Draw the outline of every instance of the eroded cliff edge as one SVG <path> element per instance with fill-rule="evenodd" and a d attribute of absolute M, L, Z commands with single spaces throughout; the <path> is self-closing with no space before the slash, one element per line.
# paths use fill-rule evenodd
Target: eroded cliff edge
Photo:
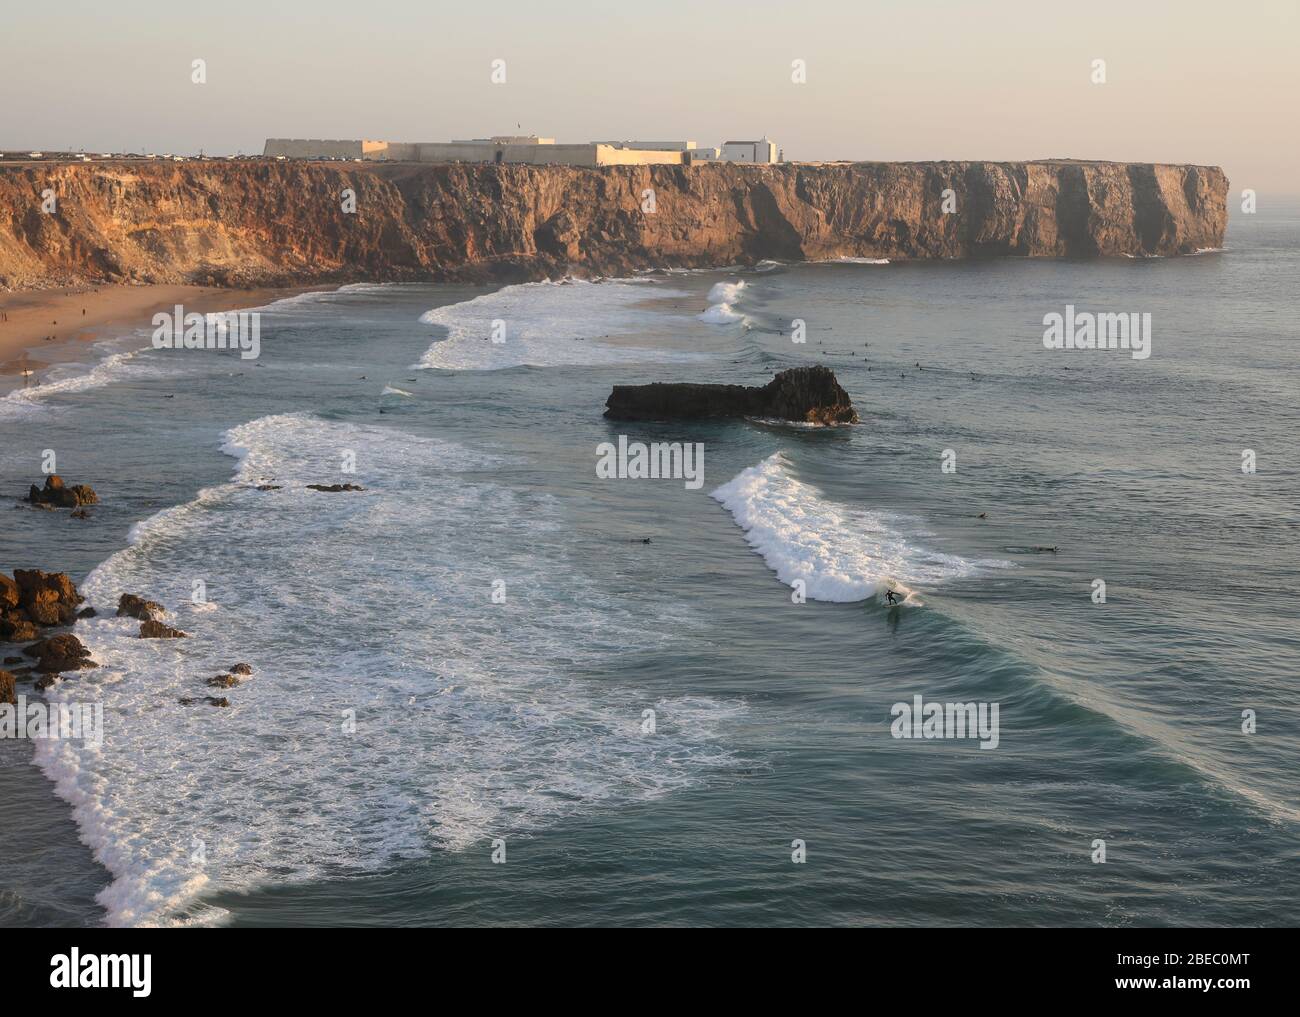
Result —
<path fill-rule="evenodd" d="M 14 165 L 0 168 L 0 286 L 12 288 L 131 282 L 260 285 L 339 281 L 538 279 L 567 275 L 624 275 L 646 268 L 723 266 L 769 259 L 792 261 L 856 257 L 919 259 L 1001 256 L 1052 257 L 1174 255 L 1223 246 L 1228 180 L 1218 167 L 1059 161 L 1017 163 L 959 162 L 602 167 L 189 161 L 184 163 L 123 162 Z M 57 195 L 57 213 L 42 212 L 43 190 Z M 355 192 L 356 214 L 342 211 L 344 189 Z M 945 189 L 954 192 L 956 212 L 943 212 Z"/>

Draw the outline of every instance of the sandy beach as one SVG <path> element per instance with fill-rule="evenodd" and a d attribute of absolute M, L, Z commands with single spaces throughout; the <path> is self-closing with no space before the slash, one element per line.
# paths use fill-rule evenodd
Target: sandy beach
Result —
<path fill-rule="evenodd" d="M 239 289 L 175 285 L 147 285 L 139 286 L 104 286 L 0 293 L 0 374 L 15 375 L 26 369 L 38 373 L 47 365 L 41 358 L 41 346 L 69 340 L 94 341 L 117 329 L 146 326 L 158 310 L 170 310 L 180 303 L 188 311 L 203 313 L 260 306 L 309 289 L 327 289 L 333 287 L 298 287 Z"/>

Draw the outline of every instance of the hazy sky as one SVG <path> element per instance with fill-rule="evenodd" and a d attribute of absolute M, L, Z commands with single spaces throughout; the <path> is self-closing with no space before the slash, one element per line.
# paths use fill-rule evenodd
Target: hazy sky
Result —
<path fill-rule="evenodd" d="M 6 4 L 0 75 L 0 148 L 82 148 L 95 151 L 260 152 L 266 136 L 429 140 L 531 132 L 566 141 L 691 138 L 707 144 L 768 134 L 790 159 L 1016 159 L 1064 157 L 1219 164 L 1238 190 L 1300 194 L 1297 107 L 1300 102 L 1300 0 L 1022 2 L 751 0 L 745 2 L 586 0 L 364 0 L 225 0 L 219 3 L 60 0 L 56 5 Z M 807 84 L 791 83 L 791 61 L 806 61 Z M 207 84 L 191 83 L 191 61 L 207 63 Z M 1106 84 L 1091 83 L 1093 59 L 1106 60 Z M 506 84 L 489 80 L 494 59 L 506 61 Z"/>

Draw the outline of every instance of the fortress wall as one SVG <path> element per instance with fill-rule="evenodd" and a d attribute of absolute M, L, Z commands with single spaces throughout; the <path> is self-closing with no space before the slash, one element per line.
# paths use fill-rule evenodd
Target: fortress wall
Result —
<path fill-rule="evenodd" d="M 263 154 L 268 157 L 282 157 L 298 159 L 344 158 L 350 159 L 363 157 L 366 153 L 365 146 L 384 143 L 368 142 L 356 140 L 303 139 L 267 139 Z"/>
<path fill-rule="evenodd" d="M 596 165 L 658 165 L 662 164 L 675 165 L 683 164 L 687 158 L 687 152 L 683 150 L 667 150 L 623 149 L 601 144 L 597 146 Z"/>
<path fill-rule="evenodd" d="M 477 144 L 471 143 L 418 143 L 412 146 L 415 150 L 414 159 L 420 162 L 494 162 L 497 146 L 486 143 Z"/>

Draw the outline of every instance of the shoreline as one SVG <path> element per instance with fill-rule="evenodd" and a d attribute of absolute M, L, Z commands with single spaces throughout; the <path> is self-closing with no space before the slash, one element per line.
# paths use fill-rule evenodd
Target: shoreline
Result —
<path fill-rule="evenodd" d="M 41 358 L 42 348 L 74 341 L 89 343 L 118 335 L 124 330 L 147 326 L 158 311 L 170 311 L 178 304 L 200 314 L 264 306 L 282 298 L 312 291 L 337 289 L 338 284 L 306 284 L 283 287 L 228 288 L 185 285 L 149 284 L 145 285 L 108 285 L 0 292 L 0 376 L 17 376 L 29 369 L 35 378 L 55 363 Z"/>

